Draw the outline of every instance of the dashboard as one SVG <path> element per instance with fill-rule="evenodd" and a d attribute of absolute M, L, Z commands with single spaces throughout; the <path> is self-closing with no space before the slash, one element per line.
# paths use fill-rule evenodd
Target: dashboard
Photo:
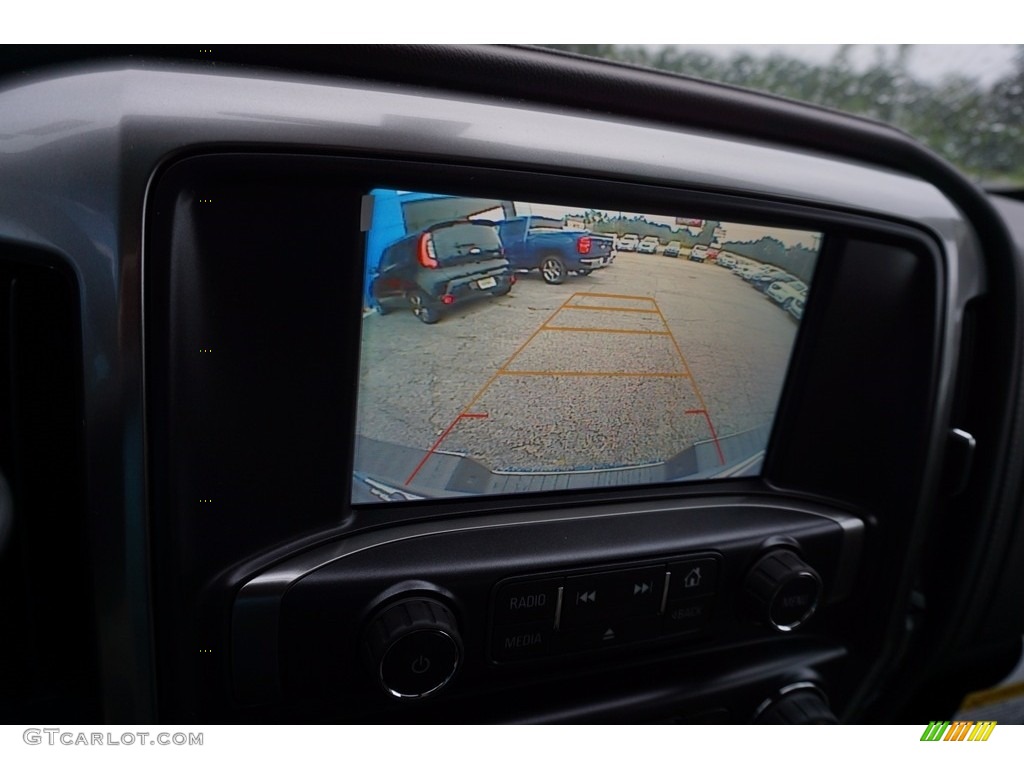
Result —
<path fill-rule="evenodd" d="M 949 718 L 965 693 L 995 682 L 1018 662 L 1024 625 L 1021 391 L 1023 203 L 985 193 L 907 136 L 875 123 L 720 86 L 528 48 L 384 46 L 353 49 L 219 49 L 216 60 L 183 48 L 69 50 L 4 70 L 0 87 L 0 277 L 4 281 L 1 473 L 11 491 L 0 507 L 0 609 L 22 632 L 4 670 L 13 683 L 0 708 L 7 722 L 46 716 L 112 722 L 454 722 L 889 723 Z"/>

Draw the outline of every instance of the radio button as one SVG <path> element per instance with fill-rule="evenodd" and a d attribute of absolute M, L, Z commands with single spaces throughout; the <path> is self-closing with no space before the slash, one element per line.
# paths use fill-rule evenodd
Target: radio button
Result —
<path fill-rule="evenodd" d="M 496 625 L 508 625 L 538 622 L 546 622 L 549 628 L 553 627 L 556 614 L 558 590 L 564 580 L 560 578 L 509 583 L 501 586 L 497 593 L 494 608 L 494 621 Z"/>

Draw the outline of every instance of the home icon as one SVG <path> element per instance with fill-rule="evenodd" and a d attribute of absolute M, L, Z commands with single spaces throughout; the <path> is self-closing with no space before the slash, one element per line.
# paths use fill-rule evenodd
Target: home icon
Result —
<path fill-rule="evenodd" d="M 702 578 L 700 567 L 694 567 L 687 575 L 684 580 L 684 587 L 688 589 L 690 588 L 694 588 L 700 585 Z"/>

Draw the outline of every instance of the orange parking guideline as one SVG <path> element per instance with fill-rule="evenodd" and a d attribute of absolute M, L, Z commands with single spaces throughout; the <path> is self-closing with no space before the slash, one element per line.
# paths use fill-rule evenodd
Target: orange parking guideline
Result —
<path fill-rule="evenodd" d="M 686 414 L 702 414 L 707 423 L 721 463 L 725 464 L 724 456 L 715 430 L 702 395 L 694 380 L 688 364 L 656 300 L 651 297 L 630 295 L 578 292 L 569 296 L 505 361 L 484 383 L 465 407 L 447 427 L 428 450 L 404 483 L 409 485 L 428 460 L 463 418 L 489 418 L 488 414 L 470 413 L 469 409 L 478 401 L 499 376 L 601 377 L 688 378 L 702 408 L 687 410 Z M 541 332 L 546 330 L 656 335 L 668 335 L 685 370 L 681 372 L 565 371 L 529 371 L 511 370 L 507 367 Z M 582 328 L 548 325 L 564 309 L 629 312 L 659 315 L 665 331 L 654 331 L 630 329 L 610 329 Z M 609 307 L 591 306 L 569 303 L 578 297 L 620 299 L 651 302 L 653 309 L 633 307 Z"/>
<path fill-rule="evenodd" d="M 668 335 L 668 331 L 658 331 L 634 329 L 616 329 L 577 327 L 547 326 L 545 330 L 550 331 L 586 332 L 605 333 L 635 334 L 640 335 Z"/>
<path fill-rule="evenodd" d="M 467 412 L 480 398 L 483 394 L 512 361 L 545 327 L 565 306 L 577 294 L 573 294 L 545 320 L 526 341 L 519 345 L 513 353 L 488 379 L 465 407 L 448 426 L 428 450 L 406 480 L 405 484 L 409 485 L 431 456 L 463 417 L 468 417 Z"/>
<path fill-rule="evenodd" d="M 723 452 L 707 408 L 706 403 L 699 388 L 696 383 L 685 357 L 682 352 L 676 339 L 667 321 L 656 302 L 655 305 L 658 314 L 668 332 L 678 356 L 690 378 L 691 385 L 696 396 L 701 406 L 700 412 L 702 411 L 708 424 L 721 464 L 724 465 L 725 461 Z"/>
<path fill-rule="evenodd" d="M 570 371 L 528 370 L 507 369 L 498 373 L 503 376 L 540 376 L 557 377 L 561 376 L 568 377 L 619 377 L 642 378 L 689 378 L 689 374 L 685 372 L 652 372 L 608 371 Z"/>
<path fill-rule="evenodd" d="M 656 304 L 656 302 L 652 297 L 632 295 L 617 294 L 590 292 L 577 292 L 574 296 L 602 298 L 611 298 L 642 301 L 647 301 Z"/>
<path fill-rule="evenodd" d="M 550 315 L 545 320 L 523 343 L 519 345 L 509 358 L 494 372 L 477 392 L 463 410 L 466 411 L 474 405 L 502 372 L 506 370 L 508 366 L 537 335 L 542 331 L 546 329 L 548 323 L 574 298 L 576 294 L 572 294 L 569 298 Z"/>
<path fill-rule="evenodd" d="M 604 311 L 627 312 L 649 314 L 661 314 L 655 309 L 648 309 L 632 307 L 595 306 L 574 304 L 563 308 L 567 309 L 591 311 Z"/>

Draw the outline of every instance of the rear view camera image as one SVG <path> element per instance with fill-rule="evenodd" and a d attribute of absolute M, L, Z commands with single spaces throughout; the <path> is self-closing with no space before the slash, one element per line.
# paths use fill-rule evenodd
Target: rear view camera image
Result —
<path fill-rule="evenodd" d="M 759 474 L 822 238 L 820 233 L 693 218 L 628 212 L 380 189 L 369 194 L 352 501 L 360 503 L 683 482 Z"/>

